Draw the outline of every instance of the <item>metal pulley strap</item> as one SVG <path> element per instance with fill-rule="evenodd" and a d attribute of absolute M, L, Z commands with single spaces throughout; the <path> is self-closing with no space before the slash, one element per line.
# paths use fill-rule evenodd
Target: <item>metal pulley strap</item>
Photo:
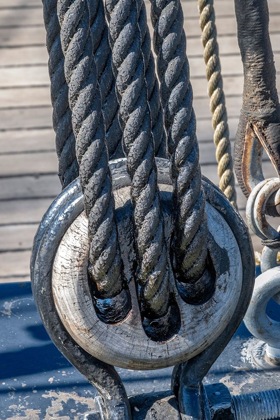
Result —
<path fill-rule="evenodd" d="M 105 132 L 101 106 L 101 98 L 97 78 L 96 68 L 93 55 L 92 34 L 90 30 L 88 4 L 83 0 L 58 0 L 58 15 L 61 27 L 61 43 L 63 52 L 65 56 L 65 76 L 69 89 L 69 105 L 72 111 L 72 119 L 73 129 L 76 139 L 76 153 L 79 166 L 79 176 L 84 196 L 85 210 L 88 217 L 88 229 L 90 243 L 89 260 L 89 275 L 92 280 L 97 313 L 106 322 L 115 322 L 125 317 L 130 309 L 130 296 L 123 279 L 122 262 L 118 242 L 114 211 L 114 202 L 111 178 L 108 163 L 108 154 L 105 141 Z"/>
<path fill-rule="evenodd" d="M 192 88 L 189 78 L 189 66 L 186 54 L 186 38 L 183 26 L 184 21 L 182 8 L 179 0 L 173 1 L 152 0 L 151 16 L 154 29 L 154 47 L 157 57 L 157 70 L 160 82 L 161 99 L 164 109 L 165 125 L 168 137 L 168 150 L 171 157 L 171 168 L 174 187 L 175 206 L 177 210 L 174 237 L 174 250 L 175 268 L 180 294 L 186 302 L 199 303 L 208 299 L 213 292 L 215 278 L 210 271 L 208 262 L 207 237 L 208 233 L 207 220 L 205 212 L 205 199 L 203 190 L 201 186 L 201 172 L 199 162 L 198 142 L 196 136 L 196 119 L 192 105 L 193 97 Z"/>
<path fill-rule="evenodd" d="M 243 63 L 244 75 L 244 81 L 243 102 L 235 146 L 235 165 L 236 175 L 243 192 L 247 197 L 256 184 L 264 179 L 261 167 L 261 156 L 263 147 L 266 151 L 279 177 L 280 171 L 280 110 L 276 84 L 276 72 L 273 60 L 273 54 L 268 30 L 269 14 L 267 0 L 257 0 L 249 1 L 235 0 L 235 5 L 238 28 L 238 39 Z M 273 216 L 278 213 L 275 208 Z"/>
<path fill-rule="evenodd" d="M 167 251 L 164 234 L 164 226 L 157 180 L 157 172 L 155 160 L 150 106 L 148 100 L 148 84 L 146 71 L 149 65 L 151 57 L 150 37 L 148 31 L 145 6 L 142 0 L 106 0 L 105 5 L 109 19 L 109 30 L 117 92 L 120 105 L 119 113 L 123 131 L 123 149 L 127 158 L 127 171 L 131 179 L 131 197 L 134 210 L 135 239 L 138 262 L 138 268 L 136 272 L 136 279 L 140 292 L 140 298 L 147 334 L 153 335 L 153 326 L 157 325 L 154 320 L 159 320 L 159 337 L 163 338 L 168 336 L 168 325 L 170 325 L 170 307 L 171 301 L 169 277 L 170 273 Z"/>
<path fill-rule="evenodd" d="M 233 170 L 233 162 L 232 157 L 226 106 L 223 88 L 223 84 L 219 54 L 219 49 L 217 41 L 217 33 L 215 19 L 215 13 L 213 4 L 215 0 L 198 0 L 200 16 L 200 25 L 202 32 L 202 42 L 204 49 L 204 59 L 206 66 L 206 72 L 208 83 L 208 94 L 210 98 L 210 107 L 212 114 L 212 124 L 214 131 L 214 143 L 216 147 L 216 157 L 218 164 L 218 174 L 220 179 L 219 186 L 231 203 L 236 207 L 236 201 L 235 180 Z"/>

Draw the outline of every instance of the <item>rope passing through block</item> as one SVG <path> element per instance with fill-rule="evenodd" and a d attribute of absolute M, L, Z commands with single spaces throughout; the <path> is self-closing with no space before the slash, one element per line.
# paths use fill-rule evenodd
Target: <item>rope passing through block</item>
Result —
<path fill-rule="evenodd" d="M 254 260 L 246 227 L 224 195 L 201 175 L 192 89 L 189 78 L 189 66 L 185 50 L 186 38 L 183 28 L 183 12 L 179 1 L 152 1 L 152 17 L 157 71 L 156 75 L 144 0 L 80 0 L 60 0 L 43 5 L 49 43 L 51 84 L 57 137 L 61 144 L 60 157 L 66 153 L 68 137 L 71 136 L 71 150 L 75 149 L 74 161 L 78 164 L 78 178 L 73 181 L 67 171 L 63 175 L 63 191 L 44 216 L 35 238 L 31 266 L 34 295 L 43 321 L 54 342 L 62 352 L 98 389 L 104 402 L 104 418 L 112 420 L 132 419 L 132 415 L 123 385 L 113 366 L 134 369 L 157 369 L 189 361 L 191 372 L 194 359 L 198 365 L 208 352 L 208 361 L 213 363 L 241 320 L 252 290 Z M 187 372 L 179 387 L 182 393 L 187 386 Z M 188 410 L 186 401 L 182 398 L 181 413 L 186 415 Z M 60 53 L 54 65 L 54 49 Z M 53 24 L 55 35 L 50 31 Z M 63 109 L 58 106 L 62 99 Z"/>

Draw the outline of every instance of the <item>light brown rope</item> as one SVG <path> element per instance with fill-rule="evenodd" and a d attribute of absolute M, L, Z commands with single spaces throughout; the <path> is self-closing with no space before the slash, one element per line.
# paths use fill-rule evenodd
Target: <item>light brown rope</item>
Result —
<path fill-rule="evenodd" d="M 212 124 L 214 131 L 214 143 L 216 147 L 216 157 L 218 164 L 218 175 L 220 179 L 219 186 L 231 203 L 236 207 L 236 199 L 235 182 L 233 170 L 233 163 L 229 133 L 225 100 L 219 55 L 219 50 L 217 40 L 217 33 L 215 21 L 215 16 L 213 0 L 198 0 L 200 16 L 200 25 L 202 32 L 202 42 L 204 49 L 204 59 L 206 66 L 206 72 L 208 83 L 208 94 L 210 98 L 210 107 L 212 115 Z"/>

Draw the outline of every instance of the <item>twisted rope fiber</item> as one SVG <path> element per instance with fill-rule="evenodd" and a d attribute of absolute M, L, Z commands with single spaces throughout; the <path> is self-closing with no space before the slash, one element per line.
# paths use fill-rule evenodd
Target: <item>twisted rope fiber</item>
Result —
<path fill-rule="evenodd" d="M 89 275 L 96 286 L 96 295 L 102 299 L 96 300 L 97 311 L 103 320 L 116 322 L 126 316 L 130 308 L 129 295 L 124 283 L 121 258 L 114 215 L 114 202 L 111 179 L 108 164 L 108 154 L 105 141 L 104 123 L 101 108 L 101 98 L 97 78 L 97 74 L 93 54 L 92 35 L 89 24 L 89 12 L 86 0 L 58 0 L 58 14 L 61 27 L 61 41 L 63 52 L 65 56 L 65 75 L 69 88 L 69 103 L 72 110 L 72 120 L 73 128 L 76 139 L 76 151 L 80 172 L 80 180 L 84 195 L 85 210 L 88 217 L 90 246 L 89 259 Z M 115 297 L 120 298 L 119 305 L 116 305 Z"/>
<path fill-rule="evenodd" d="M 71 119 L 71 111 L 68 102 L 68 87 L 66 83 L 64 72 L 64 56 L 61 48 L 60 33 L 60 27 L 57 15 L 57 0 L 43 0 L 43 9 L 44 21 L 47 35 L 46 39 L 47 43 L 47 48 L 49 55 L 49 72 L 51 83 L 51 97 L 53 108 L 53 124 L 56 135 L 56 149 L 59 160 L 59 176 L 63 189 L 78 176 L 78 166 L 75 151 L 75 139 L 72 128 Z"/>
<path fill-rule="evenodd" d="M 102 0 L 88 1 L 90 16 L 90 25 L 92 33 L 93 49 L 93 53 L 95 61 L 98 80 L 99 84 L 102 103 L 102 107 L 106 133 L 106 138 L 109 155 L 109 158 L 118 158 L 124 156 L 122 149 L 122 131 L 119 123 L 118 114 L 119 103 L 116 97 L 115 86 L 115 80 L 112 69 L 112 53 L 108 38 L 108 27 L 105 18 L 104 6 Z"/>
<path fill-rule="evenodd" d="M 196 135 L 196 120 L 192 105 L 193 97 L 192 88 L 189 78 L 189 66 L 186 54 L 186 38 L 183 26 L 184 19 L 181 5 L 179 0 L 152 0 L 151 15 L 154 28 L 154 47 L 157 57 L 157 69 L 161 85 L 160 89 L 162 102 L 164 109 L 165 124 L 168 136 L 168 147 L 171 158 L 171 173 L 174 184 L 174 196 L 175 206 L 177 210 L 173 246 L 178 288 L 184 300 L 190 303 L 202 303 L 210 297 L 214 289 L 214 278 L 208 268 L 208 258 L 207 239 L 208 231 L 207 218 L 205 212 L 205 198 L 201 183 L 201 172 L 199 162 L 199 153 Z"/>
<path fill-rule="evenodd" d="M 109 18 L 109 30 L 113 60 L 113 67 L 116 77 L 116 87 L 120 104 L 119 114 L 123 129 L 123 147 L 127 160 L 127 171 L 132 180 L 131 191 L 132 202 L 134 207 L 134 218 L 138 256 L 138 266 L 137 279 L 142 305 L 142 313 L 148 319 L 157 319 L 165 316 L 168 312 L 170 301 L 170 290 L 167 251 L 164 236 L 164 225 L 157 182 L 157 172 L 154 155 L 154 146 L 151 131 L 151 121 L 150 108 L 147 101 L 148 90 L 145 70 L 150 62 L 151 49 L 144 4 L 142 0 L 106 0 L 105 5 Z"/>
<path fill-rule="evenodd" d="M 166 157 L 166 134 L 164 129 L 163 118 L 163 112 L 160 100 L 160 97 L 158 81 L 155 72 L 155 64 L 153 55 L 150 49 L 147 49 L 147 55 L 144 57 L 145 61 L 145 78 L 147 83 L 148 95 L 148 99 L 150 110 L 152 129 L 153 137 L 154 141 L 155 155 L 161 157 Z M 146 38 L 147 46 L 150 42 L 150 35 L 144 22 L 143 28 Z M 106 16 L 109 23 L 110 22 L 111 16 L 109 11 L 107 10 Z"/>
<path fill-rule="evenodd" d="M 206 66 L 206 72 L 208 83 L 208 94 L 210 98 L 210 107 L 212 114 L 212 124 L 214 131 L 214 143 L 216 147 L 216 157 L 218 164 L 218 174 L 220 179 L 219 186 L 231 203 L 236 207 L 236 196 L 234 175 L 228 124 L 227 119 L 227 115 L 221 70 L 219 55 L 219 50 L 217 40 L 217 33 L 215 21 L 215 13 L 213 4 L 213 0 L 198 0 L 200 16 L 200 25 L 202 32 L 202 42 L 204 49 L 204 58 Z"/>

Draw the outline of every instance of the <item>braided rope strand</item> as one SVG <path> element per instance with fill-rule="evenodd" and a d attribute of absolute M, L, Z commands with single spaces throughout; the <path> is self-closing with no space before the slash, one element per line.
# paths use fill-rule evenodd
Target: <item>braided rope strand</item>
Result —
<path fill-rule="evenodd" d="M 159 319 L 167 314 L 170 302 L 170 290 L 167 251 L 164 236 L 164 223 L 162 215 L 157 180 L 157 172 L 154 155 L 154 146 L 151 131 L 151 121 L 150 108 L 148 102 L 148 90 L 146 76 L 151 57 L 150 39 L 147 26 L 145 6 L 142 0 L 106 0 L 105 5 L 109 18 L 109 30 L 113 61 L 113 68 L 116 78 L 116 87 L 120 104 L 119 114 L 123 129 L 123 147 L 127 160 L 127 170 L 132 180 L 131 191 L 132 202 L 134 207 L 134 220 L 136 232 L 136 240 L 139 263 L 137 277 L 137 281 L 140 288 L 140 296 L 143 303 L 142 311 L 145 317 Z"/>
<path fill-rule="evenodd" d="M 207 267 L 208 254 L 207 243 L 208 228 L 205 210 L 205 198 L 201 183 L 201 172 L 199 162 L 199 153 L 196 135 L 196 119 L 192 105 L 193 99 L 192 87 L 189 78 L 189 66 L 186 54 L 186 39 L 183 27 L 184 18 L 182 8 L 179 0 L 152 0 L 151 16 L 154 29 L 154 47 L 157 57 L 157 70 L 161 84 L 160 89 L 162 103 L 164 107 L 165 126 L 168 134 L 168 148 L 171 159 L 171 174 L 174 185 L 174 200 L 177 211 L 173 245 L 178 288 L 184 300 L 190 303 L 202 303 L 210 297 L 214 289 L 214 281 Z"/>
<path fill-rule="evenodd" d="M 106 148 L 104 123 L 101 108 L 101 99 L 93 53 L 92 34 L 90 30 L 88 6 L 86 0 L 58 0 L 58 14 L 61 27 L 61 41 L 63 52 L 65 56 L 65 75 L 69 90 L 69 103 L 72 110 L 72 119 L 73 129 L 76 139 L 76 151 L 80 172 L 80 180 L 84 196 L 85 210 L 88 217 L 90 246 L 89 259 L 89 275 L 95 284 L 96 294 L 100 299 L 96 301 L 96 307 L 100 317 L 107 322 L 116 322 L 126 316 L 130 307 L 129 295 L 124 283 L 121 257 L 118 241 L 116 225 L 114 218 L 114 200 L 112 190 L 112 185 L 108 163 L 108 153 Z M 114 301 L 115 297 L 121 297 L 119 304 Z"/>
<path fill-rule="evenodd" d="M 215 13 L 213 4 L 213 0 L 198 0 L 200 16 L 200 25 L 202 32 L 202 42 L 204 49 L 204 59 L 206 66 L 206 72 L 208 83 L 208 94 L 210 98 L 210 107 L 212 115 L 212 124 L 214 131 L 214 143 L 216 147 L 216 157 L 218 164 L 218 174 L 220 179 L 219 186 L 231 203 L 236 207 L 236 199 L 235 182 L 233 170 L 233 164 L 229 134 L 225 97 L 223 89 L 223 84 L 217 39 L 217 33 L 215 21 Z"/>
<path fill-rule="evenodd" d="M 51 83 L 51 97 L 53 108 L 53 124 L 56 135 L 56 149 L 59 161 L 59 176 L 63 189 L 78 176 L 78 166 L 75 151 L 75 139 L 72 128 L 71 121 L 71 111 L 68 102 L 68 87 L 65 80 L 64 69 L 64 56 L 61 48 L 60 33 L 60 27 L 57 15 L 57 0 L 43 0 L 43 13 L 46 32 L 47 49 L 49 54 L 49 72 Z"/>

